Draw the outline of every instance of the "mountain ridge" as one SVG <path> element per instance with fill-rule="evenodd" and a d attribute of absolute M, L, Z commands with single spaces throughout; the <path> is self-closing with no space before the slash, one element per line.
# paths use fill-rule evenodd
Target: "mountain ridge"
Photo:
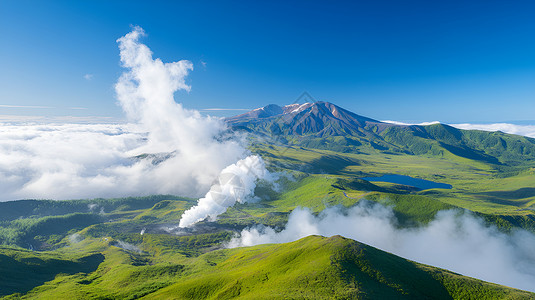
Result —
<path fill-rule="evenodd" d="M 273 104 L 239 115 L 225 119 L 231 130 L 247 132 L 266 142 L 345 152 L 361 153 L 368 151 L 399 154 L 443 156 L 452 155 L 498 165 L 519 165 L 526 160 L 535 161 L 535 139 L 501 132 L 491 132 L 476 130 L 464 130 L 440 123 L 425 125 L 413 125 L 389 123 L 379 121 L 354 113 L 328 102 L 319 101 L 314 103 L 294 104 L 281 107 Z"/>

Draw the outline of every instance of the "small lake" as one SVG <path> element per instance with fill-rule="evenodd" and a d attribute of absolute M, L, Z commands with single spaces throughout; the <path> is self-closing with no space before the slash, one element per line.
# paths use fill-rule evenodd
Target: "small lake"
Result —
<path fill-rule="evenodd" d="M 368 181 L 377 181 L 386 182 L 405 185 L 412 186 L 418 188 L 422 190 L 437 188 L 446 189 L 451 189 L 452 185 L 448 184 L 431 181 L 422 179 L 414 178 L 409 176 L 393 174 L 389 174 L 379 177 L 365 177 L 360 179 Z"/>

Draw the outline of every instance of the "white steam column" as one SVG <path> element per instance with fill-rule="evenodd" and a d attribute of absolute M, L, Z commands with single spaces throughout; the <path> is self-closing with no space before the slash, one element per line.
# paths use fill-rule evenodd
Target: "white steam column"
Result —
<path fill-rule="evenodd" d="M 269 176 L 269 172 L 265 169 L 265 164 L 261 157 L 256 155 L 251 155 L 223 169 L 218 178 L 218 182 L 212 186 L 204 198 L 199 199 L 197 205 L 184 212 L 179 224 L 180 228 L 188 227 L 207 218 L 210 220 L 215 220 L 217 216 L 223 213 L 237 202 L 244 203 L 253 198 L 257 180 L 264 179 Z"/>

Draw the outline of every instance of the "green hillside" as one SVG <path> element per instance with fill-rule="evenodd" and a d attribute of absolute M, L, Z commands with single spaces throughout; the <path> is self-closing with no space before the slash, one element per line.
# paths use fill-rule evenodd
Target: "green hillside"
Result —
<path fill-rule="evenodd" d="M 35 263 L 39 263 L 46 272 L 42 277 L 51 280 L 30 290 L 26 295 L 16 294 L 6 298 L 40 299 L 67 298 L 100 299 L 132 298 L 161 299 L 208 299 L 249 298 L 262 299 L 285 298 L 291 299 L 302 298 L 322 299 L 326 298 L 357 299 L 397 298 L 402 299 L 428 298 L 439 299 L 522 299 L 535 296 L 534 294 L 476 280 L 443 270 L 412 262 L 363 244 L 337 236 L 328 238 L 311 236 L 291 243 L 212 251 L 197 257 L 188 258 L 177 253 L 153 255 L 126 251 L 113 245 L 111 240 L 85 240 L 71 247 L 78 251 L 98 251 L 103 254 L 94 254 L 76 259 L 56 258 L 61 256 L 68 257 L 67 252 L 37 254 L 21 250 L 0 249 L 3 257 L 19 261 L 18 265 L 3 271 L 4 286 L 12 286 L 4 295 L 14 291 L 24 292 L 32 285 L 38 285 L 42 282 L 36 280 L 28 282 L 22 288 L 16 285 L 21 281 L 14 275 L 25 271 Z M 76 264 L 80 265 L 77 273 L 71 269 Z"/>
<path fill-rule="evenodd" d="M 508 172 L 515 171 L 514 167 L 523 166 L 527 163 L 533 166 L 535 162 L 535 139 L 501 132 L 491 132 L 472 130 L 462 130 L 443 124 L 435 124 L 426 126 L 389 124 L 361 116 L 327 102 L 305 103 L 299 111 L 290 112 L 281 107 L 277 113 L 257 118 L 258 109 L 245 114 L 227 119 L 227 121 L 233 130 L 251 133 L 254 141 L 271 145 L 294 146 L 356 154 L 362 153 L 412 155 L 423 155 L 441 158 L 463 158 L 490 164 L 497 168 Z"/>
<path fill-rule="evenodd" d="M 103 255 L 99 253 L 81 255 L 73 254 L 67 257 L 58 253 L 34 252 L 23 249 L 0 247 L 0 264 L 1 268 L 0 277 L 0 296 L 3 296 L 15 293 L 23 293 L 27 292 L 33 288 L 52 280 L 59 274 L 65 275 L 83 273 L 89 273 L 95 271 L 104 259 Z"/>
<path fill-rule="evenodd" d="M 285 170 L 303 170 L 296 173 L 309 178 L 303 180 L 313 180 L 317 182 L 306 188 L 308 194 L 296 195 L 296 191 L 289 191 L 290 199 L 289 203 L 280 201 L 285 198 L 286 192 L 279 196 L 276 207 L 280 207 L 284 203 L 323 209 L 328 205 L 342 204 L 348 206 L 355 204 L 360 198 L 394 205 L 394 209 L 407 216 L 414 221 L 424 221 L 433 217 L 436 211 L 455 207 L 476 212 L 491 222 L 505 229 L 520 227 L 535 232 L 535 167 L 527 161 L 523 166 L 511 167 L 507 173 L 502 168 L 487 162 L 455 156 L 440 157 L 429 155 L 416 155 L 380 154 L 372 151 L 359 153 L 345 153 L 293 146 L 287 147 L 262 144 L 253 149 L 278 168 Z M 409 186 L 397 185 L 385 182 L 367 182 L 357 178 L 382 176 L 386 174 L 399 174 L 452 185 L 452 189 L 440 189 L 418 190 Z M 289 190 L 294 190 L 303 181 L 299 180 L 289 184 Z M 340 180 L 347 183 L 342 185 L 334 183 Z M 319 203 L 312 199 L 322 199 Z"/>

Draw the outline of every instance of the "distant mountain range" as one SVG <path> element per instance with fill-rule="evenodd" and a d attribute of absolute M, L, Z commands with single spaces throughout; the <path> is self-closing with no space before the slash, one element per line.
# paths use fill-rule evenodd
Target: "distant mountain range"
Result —
<path fill-rule="evenodd" d="M 505 133 L 458 129 L 445 124 L 419 125 L 402 125 L 383 122 L 359 115 L 328 102 L 318 102 L 280 106 L 272 104 L 226 119 L 232 130 L 252 133 L 260 142 L 264 141 L 272 143 L 288 144 L 306 147 L 346 152 L 382 152 L 392 154 L 400 154 L 444 156 L 452 155 L 499 165 L 518 165 L 527 160 L 531 161 L 535 160 L 535 139 Z"/>

